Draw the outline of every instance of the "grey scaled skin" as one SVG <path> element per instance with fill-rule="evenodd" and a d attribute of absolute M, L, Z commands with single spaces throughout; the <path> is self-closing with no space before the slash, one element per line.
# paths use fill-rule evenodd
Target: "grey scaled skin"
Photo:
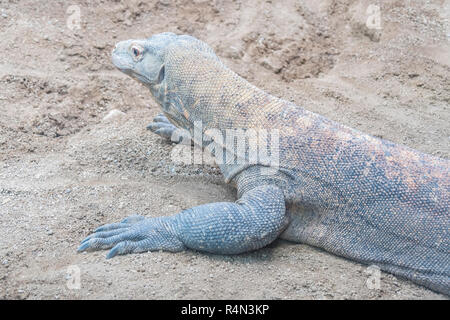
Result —
<path fill-rule="evenodd" d="M 147 128 L 167 139 L 172 138 L 179 129 L 193 136 L 195 145 L 211 148 L 218 161 L 233 156 L 238 162 L 217 161 L 226 182 L 236 186 L 238 198 L 236 202 L 211 203 L 185 210 L 172 216 L 153 218 L 133 216 L 119 222 L 100 227 L 82 242 L 79 251 L 111 248 L 108 258 L 123 254 L 157 250 L 178 251 L 190 249 L 219 254 L 237 254 L 264 247 L 279 237 L 289 240 L 322 248 L 335 254 L 366 264 L 374 264 L 384 270 L 445 294 L 450 295 L 450 161 L 428 155 L 363 133 L 337 123 L 265 92 L 252 85 L 225 66 L 208 45 L 190 36 L 161 33 L 147 39 L 122 41 L 117 44 L 112 54 L 113 63 L 118 69 L 146 86 L 163 111 Z M 243 130 L 247 135 L 252 130 L 269 130 L 271 137 L 278 136 L 278 161 L 274 163 L 263 157 L 252 162 L 248 153 L 241 154 L 210 135 L 211 129 L 224 135 L 235 129 Z M 195 131 L 198 121 L 207 142 L 196 138 Z M 258 148 L 266 147 L 267 137 L 258 143 Z"/>

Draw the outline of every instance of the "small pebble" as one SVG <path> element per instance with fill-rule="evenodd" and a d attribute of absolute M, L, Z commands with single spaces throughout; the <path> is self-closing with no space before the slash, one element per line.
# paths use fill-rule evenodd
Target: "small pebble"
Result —
<path fill-rule="evenodd" d="M 105 121 L 106 121 L 117 118 L 121 117 L 125 115 L 125 113 L 117 109 L 113 109 L 102 119 Z"/>

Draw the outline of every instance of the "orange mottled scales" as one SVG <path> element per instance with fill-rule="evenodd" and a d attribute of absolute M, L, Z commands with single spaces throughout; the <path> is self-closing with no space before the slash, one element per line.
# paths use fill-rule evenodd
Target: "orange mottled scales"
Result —
<path fill-rule="evenodd" d="M 445 294 L 450 295 L 450 166 L 448 160 L 434 157 L 360 132 L 337 123 L 258 89 L 224 65 L 208 45 L 190 36 L 161 33 L 147 39 L 123 41 L 117 44 L 113 54 L 113 61 L 117 68 L 145 85 L 163 110 L 147 128 L 169 140 L 181 128 L 194 134 L 195 143 L 212 150 L 226 181 L 236 186 L 239 199 L 235 202 L 211 203 L 188 209 L 173 216 L 154 218 L 133 216 L 121 222 L 101 227 L 84 241 L 78 250 L 112 248 L 108 257 L 126 253 L 159 250 L 177 251 L 190 249 L 221 254 L 235 254 L 257 249 L 269 244 L 278 237 L 319 247 L 338 255 L 366 264 L 375 265 L 381 269 Z M 227 137 L 235 139 L 237 130 L 244 133 L 244 139 L 257 143 L 256 161 L 249 145 L 239 152 L 233 144 L 225 143 Z M 195 130 L 200 127 L 203 133 L 216 133 L 213 139 L 195 137 Z M 256 131 L 259 137 L 251 136 Z"/>

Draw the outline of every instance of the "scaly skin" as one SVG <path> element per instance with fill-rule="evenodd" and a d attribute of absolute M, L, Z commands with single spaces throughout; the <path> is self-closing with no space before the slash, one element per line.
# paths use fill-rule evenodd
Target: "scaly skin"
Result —
<path fill-rule="evenodd" d="M 450 295 L 450 230 L 449 207 L 450 190 L 449 161 L 424 154 L 406 147 L 373 137 L 334 122 L 295 105 L 270 95 L 255 87 L 226 67 L 206 44 L 192 37 L 163 33 L 144 40 L 129 40 L 118 43 L 113 53 L 113 62 L 119 69 L 147 86 L 164 112 L 147 128 L 169 139 L 178 128 L 185 129 L 193 135 L 195 144 L 213 149 L 226 182 L 236 184 L 239 200 L 234 203 L 213 203 L 186 210 L 170 217 L 148 218 L 133 216 L 119 223 L 101 227 L 81 243 L 80 250 L 113 248 L 107 257 L 125 253 L 158 250 L 180 251 L 187 248 L 215 253 L 235 254 L 264 247 L 278 237 L 319 247 L 336 254 L 367 264 L 375 264 L 383 270 L 411 280 L 441 293 Z M 250 136 L 251 129 L 269 129 L 270 137 L 279 135 L 279 140 L 262 139 L 257 145 L 272 149 L 271 141 L 279 141 L 279 160 L 277 164 L 262 156 L 256 163 L 251 161 L 248 153 L 239 153 L 212 134 L 212 129 L 226 137 L 230 129 L 241 129 Z M 235 156 L 238 162 L 221 164 L 217 150 L 223 150 L 223 157 Z M 200 122 L 205 140 L 195 140 L 195 125 Z"/>

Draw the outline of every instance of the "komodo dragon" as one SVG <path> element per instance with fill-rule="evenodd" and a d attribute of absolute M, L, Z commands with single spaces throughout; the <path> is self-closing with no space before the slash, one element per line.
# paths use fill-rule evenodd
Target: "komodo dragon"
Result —
<path fill-rule="evenodd" d="M 449 208 L 450 178 L 449 161 L 428 155 L 363 133 L 332 121 L 260 90 L 226 67 L 208 45 L 191 36 L 161 33 L 147 39 L 122 41 L 118 43 L 112 53 L 112 60 L 117 68 L 149 88 L 154 98 L 163 110 L 163 114 L 155 118 L 149 129 L 167 138 L 181 128 L 194 135 L 194 144 L 210 148 L 226 181 L 237 187 L 238 200 L 234 202 L 211 203 L 184 210 L 176 215 L 152 218 L 134 215 L 120 222 L 99 227 L 81 243 L 78 251 L 112 248 L 106 258 L 122 254 L 160 250 L 176 252 L 187 248 L 217 254 L 237 254 L 261 248 L 280 238 L 319 247 L 335 254 L 366 264 L 373 264 L 386 271 L 408 279 L 438 292 L 450 295 L 450 229 Z M 226 135 L 234 129 L 249 131 L 266 130 L 270 133 L 258 140 L 258 148 L 269 150 L 262 142 L 269 142 L 269 136 L 278 138 L 278 146 L 273 147 L 272 155 L 278 154 L 278 161 L 272 162 L 265 157 L 252 158 L 247 144 L 244 152 L 237 152 L 216 135 L 205 139 L 213 129 Z M 204 137 L 198 141 L 194 132 L 200 122 Z"/>

